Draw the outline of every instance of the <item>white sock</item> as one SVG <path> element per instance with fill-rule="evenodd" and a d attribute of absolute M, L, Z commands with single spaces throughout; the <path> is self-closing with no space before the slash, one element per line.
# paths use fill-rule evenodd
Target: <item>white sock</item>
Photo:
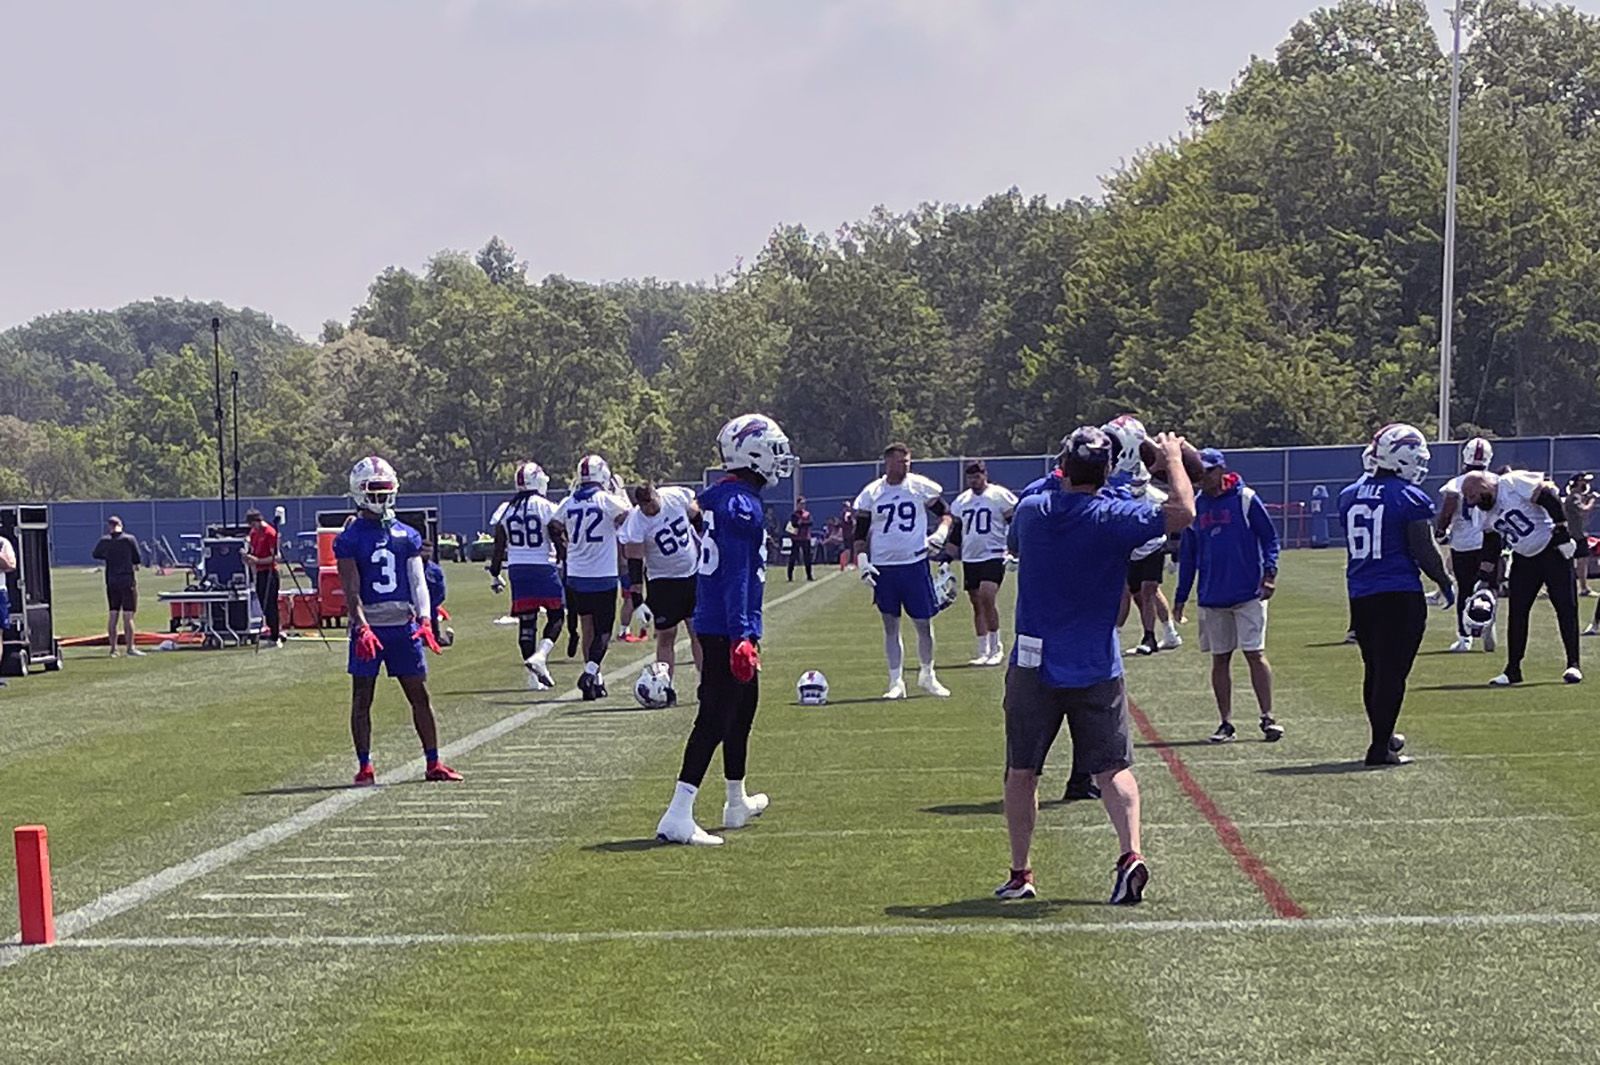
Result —
<path fill-rule="evenodd" d="M 977 653 L 978 657 L 984 657 L 990 653 L 990 633 L 985 633 L 977 638 Z"/>
<path fill-rule="evenodd" d="M 589 674 L 598 675 L 600 671 L 599 664 L 594 662 L 587 662 L 585 666 L 584 673 Z"/>
<path fill-rule="evenodd" d="M 546 660 L 550 651 L 554 645 L 554 641 L 547 639 L 540 639 L 535 656 L 540 661 Z"/>
<path fill-rule="evenodd" d="M 992 654 L 999 653 L 1001 649 L 1001 636 L 998 630 L 988 633 L 989 647 L 989 652 Z"/>
<path fill-rule="evenodd" d="M 1175 638 L 1178 634 L 1176 625 L 1170 618 L 1164 624 L 1164 634 L 1169 639 Z"/>
<path fill-rule="evenodd" d="M 903 682 L 903 667 L 897 666 L 889 669 L 889 677 L 890 687 Z"/>
<path fill-rule="evenodd" d="M 674 794 L 669 806 L 668 814 L 675 816 L 692 817 L 694 803 L 698 788 L 678 780 L 675 787 Z"/>
<path fill-rule="evenodd" d="M 745 780 L 726 780 L 727 799 L 728 803 L 746 802 L 748 798 L 745 788 Z"/>

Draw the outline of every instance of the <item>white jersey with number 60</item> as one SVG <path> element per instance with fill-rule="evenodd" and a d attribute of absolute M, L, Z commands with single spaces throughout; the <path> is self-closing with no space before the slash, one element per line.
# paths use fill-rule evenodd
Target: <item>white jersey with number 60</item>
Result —
<path fill-rule="evenodd" d="M 940 496 L 942 489 L 939 484 L 916 473 L 908 473 L 900 484 L 890 484 L 882 477 L 867 485 L 855 499 L 853 506 L 857 516 L 871 517 L 868 554 L 874 565 L 895 565 L 911 563 L 925 559 L 928 533 L 928 504 Z"/>
<path fill-rule="evenodd" d="M 1009 516 L 1015 509 L 1018 499 L 1010 490 L 991 481 L 980 494 L 970 489 L 963 491 L 956 499 L 952 508 L 957 522 L 961 524 L 961 562 L 974 563 L 1001 558 L 1005 555 Z"/>
<path fill-rule="evenodd" d="M 506 533 L 506 564 L 511 565 L 538 565 L 553 566 L 557 564 L 557 556 L 548 531 L 549 522 L 558 515 L 558 505 L 543 496 L 531 493 L 524 493 L 502 503 L 492 518 L 492 526 L 504 528 Z"/>
<path fill-rule="evenodd" d="M 633 509 L 621 528 L 620 539 L 623 544 L 637 543 L 644 545 L 647 574 L 653 578 L 681 578 L 693 576 L 697 570 L 699 546 L 688 516 L 696 498 L 691 490 L 681 487 L 665 487 L 657 490 L 661 505 L 655 516 L 646 515 L 638 506 Z"/>
<path fill-rule="evenodd" d="M 1499 476 L 1494 507 L 1488 511 L 1479 510 L 1477 517 L 1481 527 L 1499 533 L 1505 547 L 1522 556 L 1536 556 L 1548 546 L 1554 526 L 1553 517 L 1534 500 L 1545 480 L 1543 472 L 1516 470 Z"/>
<path fill-rule="evenodd" d="M 602 490 L 581 490 L 562 502 L 557 516 L 566 529 L 568 541 L 566 574 L 568 578 L 580 577 L 589 578 L 617 577 L 619 568 L 617 519 L 627 514 L 630 504 L 620 495 Z"/>

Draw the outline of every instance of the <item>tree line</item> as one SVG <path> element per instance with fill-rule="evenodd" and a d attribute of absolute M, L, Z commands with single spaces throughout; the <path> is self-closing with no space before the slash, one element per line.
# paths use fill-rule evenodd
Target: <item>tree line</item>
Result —
<path fill-rule="evenodd" d="M 1253 58 L 1229 87 L 1200 94 L 1182 137 L 1139 153 L 1091 200 L 1056 202 L 1010 189 L 971 205 L 928 204 L 899 213 L 882 208 L 829 234 L 780 226 L 757 256 L 706 284 L 643 280 L 591 285 L 553 274 L 538 280 L 499 237 L 473 255 L 442 251 L 418 270 L 392 266 L 374 279 L 363 302 L 309 343 L 260 312 L 171 299 L 47 315 L 0 335 L 0 498 L 203 496 L 216 490 L 210 318 L 223 317 L 224 374 L 241 371 L 241 442 L 247 492 L 341 492 L 348 465 L 364 453 L 384 453 L 418 491 L 501 487 L 518 461 L 536 457 L 560 480 L 582 452 L 600 451 L 627 475 L 694 478 L 714 458 L 710 444 L 724 417 L 752 408 L 777 415 L 808 461 L 871 458 L 893 437 L 924 454 L 1044 452 L 1070 427 L 1128 410 L 1221 446 L 1348 443 L 1397 418 L 1435 431 L 1449 67 L 1420 0 L 1345 0 L 1299 21 L 1271 58 Z M 1514 435 L 1595 431 L 1600 414 L 1600 19 L 1519 0 L 1463 2 L 1472 44 L 1464 57 L 1452 433 Z"/>

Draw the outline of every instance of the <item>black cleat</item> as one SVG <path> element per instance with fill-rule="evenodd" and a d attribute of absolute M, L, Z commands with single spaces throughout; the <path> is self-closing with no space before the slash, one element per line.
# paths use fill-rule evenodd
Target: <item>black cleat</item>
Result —
<path fill-rule="evenodd" d="M 1234 742 L 1236 735 L 1235 727 L 1229 722 L 1221 722 L 1218 727 L 1207 739 L 1212 743 L 1223 743 Z"/>
<path fill-rule="evenodd" d="M 578 687 L 584 701 L 594 701 L 604 697 L 606 693 L 604 685 L 596 674 L 586 672 L 578 679 Z"/>
<path fill-rule="evenodd" d="M 1259 725 L 1264 741 L 1268 743 L 1274 743 L 1281 739 L 1285 730 L 1270 716 L 1263 716 L 1260 720 Z"/>

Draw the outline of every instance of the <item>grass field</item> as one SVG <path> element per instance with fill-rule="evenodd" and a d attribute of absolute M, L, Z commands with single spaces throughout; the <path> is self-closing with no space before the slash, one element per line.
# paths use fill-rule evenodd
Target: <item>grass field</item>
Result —
<path fill-rule="evenodd" d="M 1376 773 L 1351 767 L 1366 745 L 1356 649 L 1345 646 L 1340 560 L 1333 552 L 1287 554 L 1269 640 L 1285 741 L 1205 745 L 1214 721 L 1205 660 L 1193 646 L 1129 664 L 1130 693 L 1150 725 L 1138 761 L 1153 882 L 1141 908 L 1105 907 L 1116 846 L 1098 804 L 1047 805 L 1034 861 L 1043 897 L 1027 904 L 991 900 L 1008 864 L 1000 806 L 1000 670 L 962 668 L 972 643 L 965 603 L 940 618 L 942 675 L 955 697 L 885 704 L 877 618 L 854 575 L 789 587 L 776 572 L 750 784 L 773 795 L 768 815 L 717 849 L 657 847 L 648 839 L 670 790 L 693 709 L 641 712 L 624 693 L 643 661 L 636 645 L 613 650 L 613 699 L 596 705 L 525 692 L 513 640 L 476 567 L 448 566 L 458 644 L 435 662 L 434 695 L 463 785 L 424 785 L 399 690 L 380 687 L 374 752 L 390 786 L 351 792 L 343 646 L 303 640 L 280 652 L 177 652 L 130 660 L 75 652 L 61 674 L 31 677 L 0 692 L 0 823 L 49 826 L 62 945 L 43 952 L 0 946 L 0 1060 L 20 1062 L 995 1062 L 1387 1062 L 1594 1061 L 1600 1036 L 1600 917 L 1594 685 L 1563 687 L 1553 621 L 1541 603 L 1524 687 L 1489 691 L 1499 656 L 1448 656 L 1449 622 L 1435 611 L 1402 723 L 1417 764 Z M 103 621 L 95 576 L 58 572 L 64 631 L 93 632 Z M 835 701 L 819 711 L 794 706 L 793 680 L 806 667 L 826 670 Z M 722 790 L 713 774 L 698 813 L 715 824 Z M 1235 690 L 1241 724 L 1254 719 L 1241 662 Z M 0 882 L 0 914 L 16 913 L 10 876 Z"/>

